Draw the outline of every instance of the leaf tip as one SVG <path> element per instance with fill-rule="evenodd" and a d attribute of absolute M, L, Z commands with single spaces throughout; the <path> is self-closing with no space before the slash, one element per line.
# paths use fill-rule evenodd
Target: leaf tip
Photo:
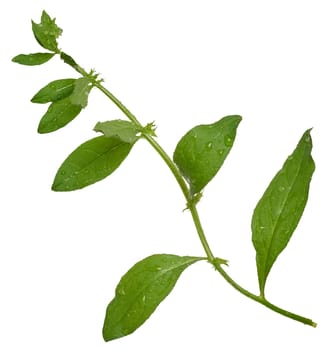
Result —
<path fill-rule="evenodd" d="M 35 94 L 31 99 L 30 102 L 34 103 L 38 103 L 38 101 Z"/>
<path fill-rule="evenodd" d="M 232 119 L 236 122 L 235 123 L 239 124 L 242 120 L 242 116 L 238 115 L 229 115 L 224 118 Z"/>
<path fill-rule="evenodd" d="M 105 342 L 108 342 L 116 338 L 112 338 L 108 332 L 105 327 L 104 327 L 102 331 L 102 335 Z"/>
<path fill-rule="evenodd" d="M 117 339 L 121 338 L 130 334 L 131 332 L 128 331 L 128 330 L 124 333 L 121 329 L 114 327 L 110 324 L 106 313 L 106 316 L 102 330 L 102 335 L 105 342 L 108 342 Z"/>
<path fill-rule="evenodd" d="M 69 190 L 67 189 L 66 189 L 62 186 L 61 182 L 57 181 L 57 176 L 54 180 L 53 185 L 52 183 L 51 190 L 54 192 L 65 192 Z"/>
<path fill-rule="evenodd" d="M 51 186 L 51 190 L 55 192 L 59 192 L 61 191 L 60 186 L 57 180 L 58 175 L 59 171 L 58 171 L 55 177 Z"/>
<path fill-rule="evenodd" d="M 43 123 L 40 122 L 38 126 L 37 131 L 39 134 L 44 134 L 50 132 L 48 131 L 47 131 L 43 124 Z"/>
<path fill-rule="evenodd" d="M 300 141 L 301 142 L 303 142 L 309 145 L 310 149 L 312 148 L 312 141 L 311 132 L 313 128 L 310 128 L 306 130 L 303 135 Z"/>

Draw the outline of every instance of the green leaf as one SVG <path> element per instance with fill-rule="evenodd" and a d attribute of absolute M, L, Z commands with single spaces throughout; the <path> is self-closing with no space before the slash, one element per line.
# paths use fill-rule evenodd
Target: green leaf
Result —
<path fill-rule="evenodd" d="M 62 29 L 58 27 L 55 23 L 55 19 L 51 19 L 49 15 L 44 11 L 42 13 L 41 20 L 40 24 L 36 24 L 36 23 L 32 21 L 32 29 L 35 37 L 39 44 L 43 47 L 49 50 L 54 52 L 59 53 L 58 45 L 57 43 L 57 39 L 62 33 Z"/>
<path fill-rule="evenodd" d="M 241 120 L 241 116 L 236 115 L 225 117 L 215 123 L 207 125 L 199 125 L 190 130 L 178 143 L 173 156 L 174 161 L 190 185 L 191 194 L 194 195 L 202 190 L 215 175 L 219 170 L 228 154 L 233 144 L 236 134 L 237 127 Z"/>
<path fill-rule="evenodd" d="M 32 66 L 39 65 L 43 64 L 50 60 L 55 54 L 51 53 L 34 53 L 32 54 L 22 54 L 15 56 L 12 60 L 12 62 L 18 63 L 24 65 Z"/>
<path fill-rule="evenodd" d="M 81 145 L 67 157 L 59 169 L 55 177 L 52 187 L 53 191 L 71 191 L 83 188 L 103 179 L 116 170 L 129 153 L 133 145 L 132 143 L 127 143 L 122 141 L 117 138 L 110 138 L 103 136 L 101 136 L 87 141 Z"/>
<path fill-rule="evenodd" d="M 88 97 L 90 92 L 92 88 L 92 84 L 89 78 L 85 77 L 80 78 L 75 80 L 74 88 L 73 92 L 70 97 L 72 104 L 79 105 L 83 108 L 87 107 Z"/>
<path fill-rule="evenodd" d="M 55 102 L 60 100 L 71 95 L 74 90 L 75 84 L 76 79 L 61 79 L 53 81 L 41 89 L 31 100 L 31 102 L 36 103 L 42 103 Z"/>
<path fill-rule="evenodd" d="M 311 155 L 312 145 L 310 130 L 306 130 L 293 153 L 286 160 L 282 168 L 273 179 L 255 208 L 252 219 L 252 239 L 256 252 L 256 260 L 260 291 L 263 297 L 267 277 L 274 263 L 279 255 L 287 245 L 293 233 L 296 228 L 304 210 L 307 200 L 311 178 L 315 168 L 314 162 Z"/>
<path fill-rule="evenodd" d="M 54 81 L 39 91 L 36 96 L 34 96 L 32 100 L 33 102 L 44 103 L 53 100 L 53 101 L 39 123 L 38 130 L 39 133 L 47 133 L 55 131 L 63 127 L 69 123 L 81 112 L 82 108 L 86 107 L 89 93 L 92 88 L 89 78 L 83 78 L 85 77 L 77 79 L 70 79 Z M 73 80 L 73 85 L 71 84 Z"/>
<path fill-rule="evenodd" d="M 108 341 L 123 337 L 133 332 L 143 324 L 172 290 L 181 274 L 187 267 L 204 258 L 192 257 L 182 257 L 174 255 L 161 254 L 148 257 L 134 265 L 122 278 L 117 287 L 114 298 L 110 303 L 107 308 L 103 329 L 103 336 L 105 341 Z"/>
<path fill-rule="evenodd" d="M 140 130 L 136 125 L 129 121 L 123 120 L 111 120 L 113 121 L 99 122 L 97 123 L 93 131 L 101 132 L 107 137 L 117 137 L 123 141 L 132 143 L 136 141 L 139 137 L 137 135 Z"/>
<path fill-rule="evenodd" d="M 80 105 L 76 105 L 71 102 L 70 97 L 63 98 L 64 99 L 51 103 L 47 111 L 42 118 L 39 124 L 38 129 L 38 133 L 47 133 L 55 131 L 63 127 L 73 120 L 77 115 L 81 112 L 82 108 Z"/>

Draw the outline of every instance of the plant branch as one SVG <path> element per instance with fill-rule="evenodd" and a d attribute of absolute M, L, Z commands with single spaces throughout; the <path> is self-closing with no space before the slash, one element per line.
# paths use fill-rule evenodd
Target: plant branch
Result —
<path fill-rule="evenodd" d="M 171 171 L 177 182 L 187 202 L 187 207 L 190 211 L 199 238 L 207 256 L 207 259 L 227 282 L 242 294 L 247 297 L 284 316 L 310 326 L 315 327 L 318 325 L 310 319 L 301 316 L 280 308 L 269 302 L 262 296 L 258 296 L 250 292 L 235 282 L 222 267 L 222 264 L 226 263 L 226 261 L 219 258 L 215 258 L 207 241 L 199 216 L 196 206 L 196 202 L 190 192 L 187 184 L 176 165 L 156 140 L 150 135 L 146 133 L 143 133 L 143 138 L 147 140 L 160 156 Z M 98 81 L 77 64 L 70 56 L 62 52 L 61 53 L 61 58 L 83 76 L 93 79 L 92 84 L 96 87 L 110 99 L 125 115 L 129 120 L 137 126 L 143 129 L 142 125 L 134 115 L 108 90 Z"/>
<path fill-rule="evenodd" d="M 204 231 L 201 224 L 197 210 L 187 185 L 185 181 L 180 172 L 175 164 L 164 150 L 156 140 L 150 135 L 144 134 L 143 136 L 157 152 L 164 161 L 171 171 L 180 187 L 182 191 L 187 203 L 187 207 L 190 211 L 198 234 L 209 261 L 214 261 L 214 256 L 210 248 L 205 236 Z M 127 117 L 131 121 L 137 126 L 142 127 L 141 123 L 137 119 L 118 99 L 99 82 L 95 82 L 94 85 L 108 97 Z"/>

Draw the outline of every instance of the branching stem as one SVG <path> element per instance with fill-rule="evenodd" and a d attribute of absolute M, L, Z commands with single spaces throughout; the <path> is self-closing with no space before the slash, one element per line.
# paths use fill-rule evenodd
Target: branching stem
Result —
<path fill-rule="evenodd" d="M 255 295 L 242 287 L 234 281 L 222 267 L 224 260 L 219 258 L 215 258 L 207 241 L 199 216 L 194 199 L 192 197 L 187 184 L 176 165 L 156 140 L 150 135 L 144 132 L 143 136 L 156 151 L 166 164 L 174 176 L 187 202 L 187 207 L 190 211 L 198 235 L 207 257 L 207 259 L 228 283 L 245 296 L 284 316 L 313 327 L 318 325 L 310 319 L 301 316 L 285 310 L 274 305 L 267 301 L 264 297 Z M 125 115 L 128 119 L 138 127 L 142 128 L 142 124 L 138 120 L 117 98 L 98 81 L 94 77 L 93 86 L 96 87 L 110 99 Z M 85 77 L 93 78 L 93 77 L 82 68 L 69 56 L 61 51 L 61 58 L 78 72 Z"/>

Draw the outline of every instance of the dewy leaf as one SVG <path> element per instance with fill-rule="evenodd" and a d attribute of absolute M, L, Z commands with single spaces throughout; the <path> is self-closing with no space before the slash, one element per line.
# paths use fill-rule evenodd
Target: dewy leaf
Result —
<path fill-rule="evenodd" d="M 303 135 L 293 153 L 286 160 L 282 168 L 273 179 L 255 208 L 252 219 L 252 239 L 256 252 L 256 260 L 260 291 L 261 295 L 264 296 L 264 290 L 267 278 L 272 266 L 279 255 L 287 245 L 303 213 L 307 200 L 311 178 L 315 168 L 314 162 L 311 155 L 312 145 L 310 130 L 308 130 Z"/>
<path fill-rule="evenodd" d="M 89 78 L 84 77 L 78 79 L 59 80 L 51 83 L 39 91 L 37 95 L 32 98 L 33 102 L 39 101 L 54 100 L 49 107 L 47 111 L 40 121 L 38 129 L 38 133 L 47 133 L 55 131 L 63 127 L 73 120 L 81 111 L 82 109 L 86 107 L 89 93 L 92 88 Z M 73 87 L 70 83 L 73 80 Z"/>
<path fill-rule="evenodd" d="M 84 143 L 71 153 L 63 163 L 56 174 L 52 188 L 55 191 L 71 191 L 83 188 L 103 179 L 116 170 L 129 153 L 134 143 L 127 143 L 113 137 L 109 138 L 101 135 L 100 137 L 94 138 Z"/>
<path fill-rule="evenodd" d="M 86 77 L 85 77 L 80 78 L 75 80 L 73 93 L 71 94 L 70 99 L 72 104 L 79 105 L 84 109 L 87 105 L 88 100 L 88 96 L 92 88 L 92 85 L 90 79 Z"/>
<path fill-rule="evenodd" d="M 42 118 L 39 124 L 38 129 L 38 133 L 47 133 L 55 131 L 63 127 L 73 120 L 77 115 L 81 112 L 82 108 L 80 105 L 76 105 L 71 102 L 70 97 L 63 98 L 64 99 L 51 103 L 47 111 Z"/>
<path fill-rule="evenodd" d="M 107 308 L 103 329 L 103 336 L 105 341 L 108 341 L 123 337 L 133 332 L 143 324 L 155 310 L 158 306 L 172 290 L 181 274 L 187 267 L 204 258 L 192 257 L 182 257 L 174 255 L 160 254 L 148 257 L 134 265 L 122 278 L 117 287 L 114 298 L 110 303 Z"/>
<path fill-rule="evenodd" d="M 22 54 L 15 56 L 12 60 L 13 62 L 18 63 L 24 65 L 32 66 L 39 65 L 43 64 L 50 60 L 55 54 L 51 53 L 34 53 L 32 54 Z"/>
<path fill-rule="evenodd" d="M 41 18 L 41 23 L 37 24 L 32 21 L 32 29 L 35 37 L 39 44 L 43 47 L 47 49 L 56 53 L 59 53 L 58 45 L 57 43 L 57 39 L 62 33 L 62 29 L 58 27 L 55 23 L 55 19 L 51 19 L 49 15 L 43 10 Z"/>
<path fill-rule="evenodd" d="M 62 79 L 53 81 L 44 87 L 39 91 L 35 95 L 31 100 L 31 102 L 36 103 L 42 103 L 55 102 L 60 100 L 71 95 L 74 90 L 75 83 L 76 79 Z"/>
<path fill-rule="evenodd" d="M 227 116 L 215 123 L 208 125 L 199 125 L 190 130 L 178 143 L 173 156 L 174 161 L 187 181 L 189 182 L 192 195 L 201 191 L 216 174 L 219 170 L 228 154 L 233 144 L 236 134 L 237 127 L 241 120 L 241 116 L 235 115 L 233 116 Z"/>
<path fill-rule="evenodd" d="M 129 121 L 123 120 L 111 120 L 113 121 L 99 122 L 95 126 L 94 130 L 98 132 L 102 132 L 106 137 L 117 137 L 123 141 L 130 142 L 135 142 L 138 138 L 137 133 L 138 135 L 139 130 L 136 125 Z"/>

